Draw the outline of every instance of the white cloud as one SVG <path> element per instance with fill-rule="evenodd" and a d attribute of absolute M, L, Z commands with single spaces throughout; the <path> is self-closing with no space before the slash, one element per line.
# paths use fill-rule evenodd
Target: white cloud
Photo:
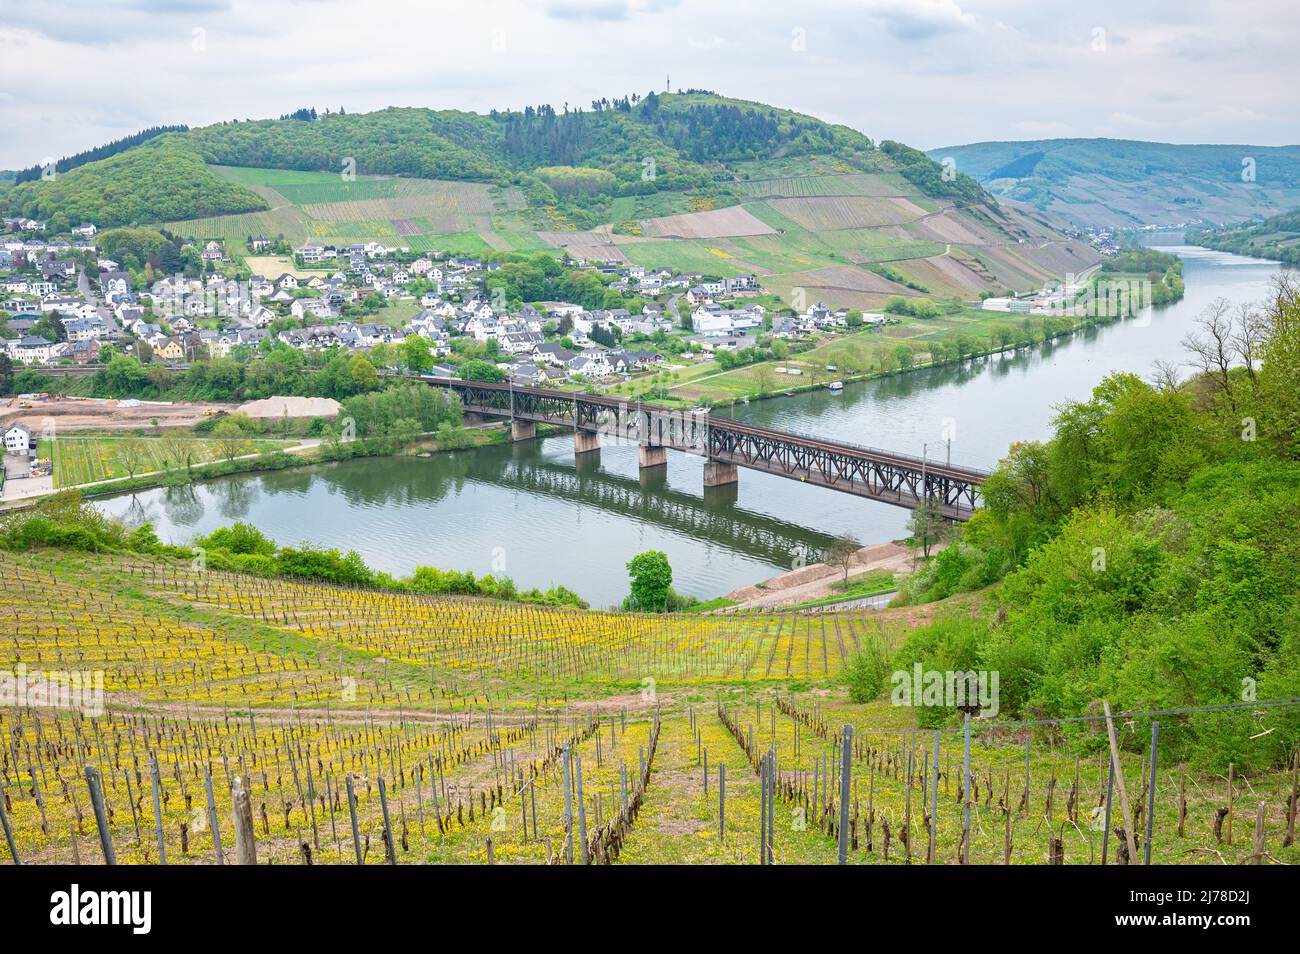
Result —
<path fill-rule="evenodd" d="M 584 105 L 595 98 L 662 88 L 667 73 L 675 86 L 711 89 L 844 122 L 877 139 L 892 138 L 927 148 L 980 140 L 1112 133 L 1171 141 L 1275 144 L 1300 141 L 1300 116 L 1294 108 L 1294 50 L 1300 47 L 1300 11 L 1291 0 L 1096 0 L 1085 6 L 1058 0 L 802 0 L 797 6 L 754 0 L 488 0 L 454 7 L 417 0 L 180 0 L 71 0 L 55 5 L 0 0 L 5 5 L 0 48 L 0 168 L 24 167 L 48 155 L 65 155 L 153 125 L 275 116 L 304 105 L 360 111 L 401 104 L 484 111 L 542 103 Z M 191 49 L 194 27 L 206 29 L 206 51 Z M 1093 30 L 1106 30 L 1106 50 L 1093 49 Z M 807 40 L 805 51 L 791 48 L 795 29 Z"/>
<path fill-rule="evenodd" d="M 1039 139 L 1069 137 L 1074 135 L 1074 128 L 1068 123 L 1060 121 L 1047 121 L 1023 120 L 1015 124 L 1016 131 L 1029 138 Z"/>
<path fill-rule="evenodd" d="M 941 34 L 974 30 L 977 25 L 975 16 L 966 12 L 953 0 L 866 0 L 865 8 L 869 15 L 883 23 L 888 31 L 897 38 L 905 40 L 922 40 Z"/>

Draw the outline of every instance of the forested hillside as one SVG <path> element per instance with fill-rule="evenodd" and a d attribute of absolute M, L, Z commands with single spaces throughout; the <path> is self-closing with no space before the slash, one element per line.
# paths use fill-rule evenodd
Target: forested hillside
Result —
<path fill-rule="evenodd" d="M 266 209 L 266 201 L 249 190 L 219 178 L 207 166 L 183 134 L 163 135 L 110 157 L 71 169 L 50 179 L 39 179 L 18 185 L 4 193 L 1 201 L 9 213 L 47 220 L 49 230 L 56 233 L 89 221 L 102 228 L 128 224 Z"/>
<path fill-rule="evenodd" d="M 1001 672 L 1001 706 L 1005 715 L 1044 718 L 1076 714 L 1103 698 L 1125 698 L 1137 709 L 1164 709 L 1300 696 L 1300 416 L 1300 289 L 1283 277 L 1269 306 L 1260 311 L 1213 305 L 1183 344 L 1196 376 L 1182 382 L 1167 368 L 1154 385 L 1131 374 L 1110 374 L 1089 399 L 1060 407 L 1051 441 L 1019 443 L 983 487 L 986 505 L 963 529 L 958 540 L 908 583 L 910 598 L 929 601 L 1005 578 L 986 617 L 955 617 L 917 631 L 891 664 L 897 668 L 982 669 Z M 1299 726 L 1295 714 L 1284 716 L 1289 731 L 1254 736 L 1250 724 L 1194 717 L 1178 721 L 1169 743 L 1182 755 L 1207 765 L 1272 766 L 1284 764 Z M 1081 726 L 1063 726 L 1067 735 L 1085 731 Z"/>
<path fill-rule="evenodd" d="M 1294 209 L 1288 212 L 1259 221 L 1229 229 L 1196 231 L 1187 233 L 1186 240 L 1190 243 L 1209 248 L 1276 260 L 1293 265 L 1300 265 L 1300 209 Z"/>
<path fill-rule="evenodd" d="M 298 110 L 280 119 L 224 123 L 160 137 L 120 151 L 117 143 L 65 160 L 71 170 L 51 181 L 33 180 L 5 195 L 3 206 L 15 214 L 93 221 L 102 227 L 140 221 L 169 221 L 264 209 L 266 204 L 248 190 L 215 179 L 203 164 L 520 184 L 534 204 L 549 204 L 579 195 L 633 196 L 688 189 L 720 191 L 737 178 L 750 178 L 753 163 L 820 158 L 840 172 L 899 172 L 926 195 L 972 202 L 988 201 L 978 184 L 968 177 L 948 178 L 920 152 L 896 143 L 875 144 L 862 133 L 785 110 L 701 93 L 595 100 L 587 109 L 543 106 L 488 114 L 396 107 L 366 114 Z M 85 157 L 108 152 L 108 158 L 81 164 Z"/>
<path fill-rule="evenodd" d="M 935 160 L 954 159 L 957 169 L 972 176 L 993 194 L 1028 203 L 1086 226 L 1178 225 L 1191 222 L 1224 223 L 1273 214 L 1300 204 L 1300 146 L 1267 147 L 1252 145 L 1184 145 L 1110 139 L 1054 139 L 1017 142 L 986 142 L 929 150 Z"/>
<path fill-rule="evenodd" d="M 101 146 L 83 151 L 57 160 L 52 165 L 52 171 L 57 174 L 65 172 L 91 162 L 107 158 L 161 135 L 171 132 L 185 132 L 189 128 L 183 125 L 151 127 L 136 134 L 118 139 Z M 35 165 L 14 174 L 13 181 L 17 184 L 41 178 L 46 170 L 40 165 Z"/>

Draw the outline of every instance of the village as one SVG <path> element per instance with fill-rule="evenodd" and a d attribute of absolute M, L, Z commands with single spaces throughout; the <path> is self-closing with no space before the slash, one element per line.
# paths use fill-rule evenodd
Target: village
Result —
<path fill-rule="evenodd" d="M 781 339 L 799 341 L 884 325 L 893 318 L 813 302 L 799 312 L 764 294 L 755 275 L 726 278 L 567 258 L 566 267 L 595 273 L 606 288 L 638 303 L 638 308 L 589 309 L 566 300 L 510 304 L 486 282 L 501 263 L 390 247 L 374 242 L 339 248 L 310 243 L 292 249 L 292 257 L 260 258 L 283 241 L 252 237 L 234 259 L 219 240 L 191 244 L 203 265 L 199 276 L 166 275 L 141 288 L 119 262 L 99 255 L 95 225 L 84 224 L 65 236 L 46 237 L 44 222 L 6 218 L 0 242 L 0 305 L 0 346 L 14 365 L 34 369 L 100 366 L 115 354 L 132 355 L 143 364 L 183 370 L 197 360 L 223 358 L 254 361 L 279 344 L 304 352 L 344 351 L 377 357 L 376 366 L 456 375 L 466 353 L 482 354 L 503 376 L 519 385 L 590 386 L 665 367 L 678 368 Z M 425 342 L 434 367 L 406 367 L 400 345 L 413 336 Z M 284 271 L 263 275 L 237 267 L 244 259 L 283 262 Z"/>

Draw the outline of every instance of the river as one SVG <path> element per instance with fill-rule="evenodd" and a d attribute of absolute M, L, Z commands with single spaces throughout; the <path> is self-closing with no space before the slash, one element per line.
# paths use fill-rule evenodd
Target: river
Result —
<path fill-rule="evenodd" d="M 665 476 L 645 487 L 639 479 L 635 446 L 604 446 L 597 460 L 576 467 L 571 436 L 558 436 L 528 443 L 435 455 L 428 459 L 373 459 L 217 479 L 194 487 L 158 489 L 102 500 L 101 509 L 132 524 L 150 520 L 163 538 L 178 544 L 238 519 L 253 522 L 282 545 L 313 544 L 356 550 L 375 568 L 403 575 L 419 564 L 510 575 L 523 587 L 565 584 L 601 608 L 616 603 L 627 591 L 624 563 L 643 549 L 662 549 L 670 558 L 677 590 L 706 599 L 785 570 L 804 553 L 817 554 L 836 533 L 850 532 L 866 544 L 902 537 L 908 514 L 902 509 L 742 469 L 738 486 L 702 493 L 702 458 L 670 453 Z M 1015 440 L 1048 437 L 1055 403 L 1086 397 L 1107 372 L 1121 370 L 1148 376 L 1156 359 L 1182 360 L 1181 340 L 1205 306 L 1219 296 L 1237 302 L 1264 300 L 1277 263 L 1177 245 L 1184 262 L 1185 298 L 1174 305 L 1024 351 L 845 386 L 841 394 L 819 391 L 737 407 L 735 418 L 901 451 L 942 461 L 950 449 L 953 462 L 990 467 Z"/>

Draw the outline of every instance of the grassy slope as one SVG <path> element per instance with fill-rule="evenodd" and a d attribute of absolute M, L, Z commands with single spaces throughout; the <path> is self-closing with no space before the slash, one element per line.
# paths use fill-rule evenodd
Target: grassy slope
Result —
<path fill-rule="evenodd" d="M 250 234 L 341 243 L 375 240 L 422 250 L 474 253 L 554 247 L 537 233 L 601 223 L 611 226 L 621 254 L 634 263 L 723 275 L 755 272 L 788 301 L 797 291 L 833 305 L 878 308 L 889 293 L 972 298 L 981 290 L 1027 289 L 1074 267 L 1050 247 L 1061 238 L 1040 224 L 984 203 L 974 182 L 963 176 L 950 183 L 919 153 L 888 142 L 881 147 L 852 129 L 773 107 L 705 94 L 684 94 L 640 102 L 629 110 L 609 109 L 557 117 L 555 134 L 512 116 L 410 109 L 320 116 L 316 121 L 272 120 L 223 124 L 166 136 L 46 182 L 15 189 L 5 204 L 45 216 L 60 211 L 77 222 L 160 221 L 191 238 L 223 238 L 234 250 Z M 556 197 L 531 172 L 563 163 L 594 167 L 614 183 L 610 195 Z M 892 262 L 894 282 L 881 281 L 865 265 Z M 954 246 L 968 265 L 989 254 L 995 260 L 972 270 L 947 258 Z M 739 204 L 747 214 L 709 219 L 709 211 Z M 660 227 L 653 220 L 668 214 L 687 217 Z M 643 178 L 647 156 L 655 161 L 653 178 Z"/>

